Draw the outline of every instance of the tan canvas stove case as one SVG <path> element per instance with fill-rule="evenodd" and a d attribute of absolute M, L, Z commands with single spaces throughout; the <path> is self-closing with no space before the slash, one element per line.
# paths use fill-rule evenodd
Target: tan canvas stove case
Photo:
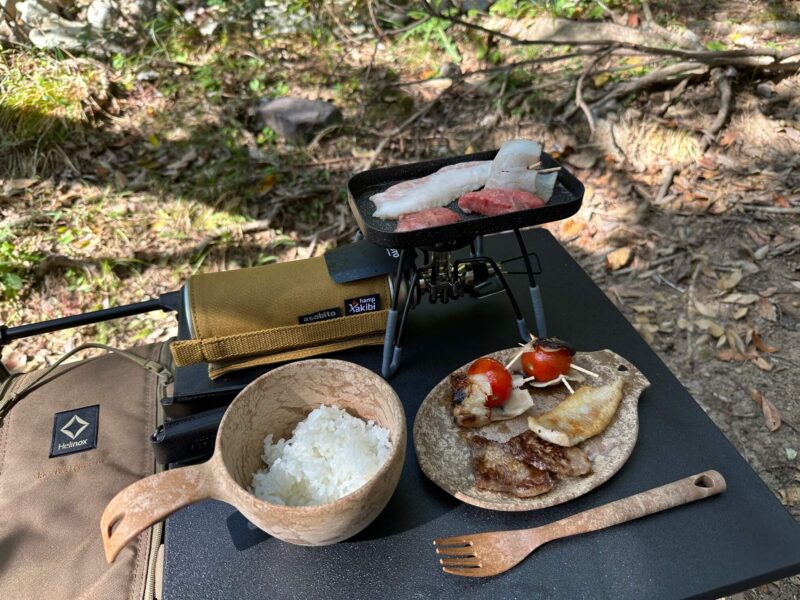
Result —
<path fill-rule="evenodd" d="M 191 277 L 184 286 L 184 303 L 192 339 L 173 342 L 171 346 L 176 366 L 207 362 L 211 379 L 229 372 L 255 366 L 306 358 L 358 346 L 382 344 L 388 312 L 389 294 L 388 277 L 382 276 L 341 284 L 334 282 L 329 275 L 324 256 L 224 272 L 200 274 Z"/>
<path fill-rule="evenodd" d="M 64 365 L 48 375 L 47 382 L 15 400 L 14 395 L 42 375 L 40 371 L 12 379 L 2 400 L 8 409 L 0 425 L 0 598 L 47 600 L 135 600 L 155 596 L 155 566 L 161 537 L 160 528 L 147 531 L 123 551 L 113 566 L 105 562 L 100 532 L 100 517 L 106 504 L 121 489 L 157 470 L 149 437 L 159 420 L 158 399 L 169 379 L 155 373 L 169 356 L 163 344 L 135 349 L 136 358 L 112 354 Z"/>

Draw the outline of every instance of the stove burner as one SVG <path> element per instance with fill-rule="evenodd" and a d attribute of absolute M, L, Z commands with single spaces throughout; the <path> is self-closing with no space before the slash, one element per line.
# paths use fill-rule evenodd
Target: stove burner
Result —
<path fill-rule="evenodd" d="M 420 303 L 425 295 L 431 304 L 439 302 L 444 303 L 467 296 L 478 298 L 505 291 L 515 316 L 520 336 L 524 343 L 530 340 L 530 330 L 521 312 L 519 305 L 508 284 L 503 269 L 494 259 L 483 253 L 482 237 L 478 236 L 470 244 L 470 257 L 455 258 L 452 250 L 419 248 L 420 252 L 410 249 L 412 260 L 407 260 L 406 249 L 401 249 L 397 272 L 391 287 L 391 298 L 383 349 L 382 376 L 388 378 L 398 370 L 402 354 L 402 337 L 410 309 Z M 547 332 L 540 291 L 537 285 L 530 257 L 535 255 L 528 252 L 519 229 L 514 231 L 526 269 L 537 334 L 545 338 Z M 416 263 L 421 252 L 421 264 Z"/>

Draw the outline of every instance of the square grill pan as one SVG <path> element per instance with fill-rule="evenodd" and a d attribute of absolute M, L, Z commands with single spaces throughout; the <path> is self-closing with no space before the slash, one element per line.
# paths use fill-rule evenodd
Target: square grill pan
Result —
<path fill-rule="evenodd" d="M 348 180 L 349 204 L 361 231 L 367 240 L 381 246 L 392 248 L 451 246 L 468 243 L 478 235 L 485 235 L 560 220 L 574 215 L 581 206 L 584 193 L 583 184 L 563 167 L 559 173 L 552 198 L 545 206 L 491 217 L 477 214 L 466 214 L 459 209 L 455 200 L 446 206 L 460 215 L 461 220 L 455 223 L 431 228 L 399 233 L 394 232 L 398 220 L 382 220 L 372 216 L 376 206 L 369 199 L 372 195 L 382 192 L 396 183 L 429 175 L 445 166 L 468 161 L 493 160 L 498 150 L 493 150 L 474 154 L 370 170 L 355 175 Z M 544 168 L 560 166 L 549 154 L 543 152 L 540 159 Z"/>

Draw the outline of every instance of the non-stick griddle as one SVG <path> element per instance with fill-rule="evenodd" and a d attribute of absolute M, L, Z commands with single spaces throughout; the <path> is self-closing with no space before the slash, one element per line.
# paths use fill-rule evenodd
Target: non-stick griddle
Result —
<path fill-rule="evenodd" d="M 381 246 L 392 248 L 429 247 L 460 242 L 468 243 L 477 236 L 527 227 L 566 218 L 576 213 L 580 208 L 584 193 L 584 185 L 563 167 L 559 173 L 552 198 L 545 206 L 491 217 L 465 213 L 458 208 L 456 199 L 447 206 L 462 217 L 459 222 L 442 226 L 406 232 L 394 233 L 397 220 L 382 220 L 372 216 L 375 209 L 370 197 L 385 190 L 396 183 L 429 175 L 445 166 L 468 161 L 492 160 L 497 154 L 496 150 L 461 156 L 366 171 L 353 176 L 348 183 L 350 206 L 360 229 L 366 239 Z M 542 153 L 541 160 L 543 168 L 560 166 L 549 154 Z"/>

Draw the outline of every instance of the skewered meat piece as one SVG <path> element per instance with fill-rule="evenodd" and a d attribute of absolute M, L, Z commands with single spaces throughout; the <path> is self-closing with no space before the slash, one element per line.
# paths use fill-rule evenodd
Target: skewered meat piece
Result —
<path fill-rule="evenodd" d="M 489 423 L 491 418 L 491 409 L 485 405 L 488 395 L 492 393 L 490 381 L 483 375 L 467 375 L 463 373 L 458 373 L 450 376 L 450 381 L 453 392 L 453 412 L 457 425 L 464 427 L 480 427 Z"/>

